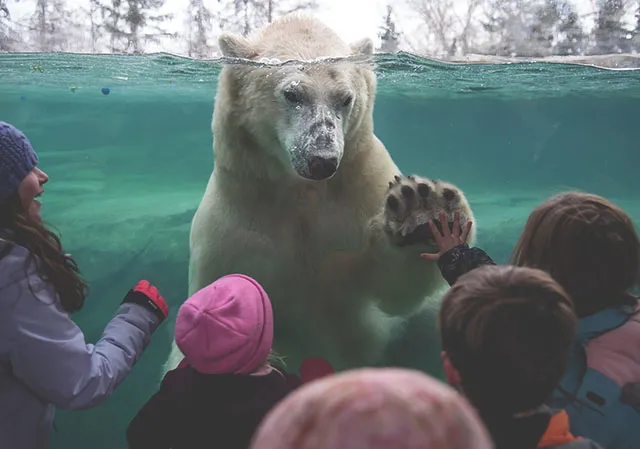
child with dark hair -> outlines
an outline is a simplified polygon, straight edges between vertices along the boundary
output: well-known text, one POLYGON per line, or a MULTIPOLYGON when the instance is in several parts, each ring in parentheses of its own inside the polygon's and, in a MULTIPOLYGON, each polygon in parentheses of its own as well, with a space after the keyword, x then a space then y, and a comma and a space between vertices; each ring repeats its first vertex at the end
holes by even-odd
MULTIPOLYGON (((565 289, 572 299, 579 323, 566 371, 548 402, 552 406, 565 409, 569 413, 572 433, 593 439, 608 449, 636 448, 640 439, 640 303, 631 291, 640 281, 640 242, 632 220, 622 209, 601 196, 578 192, 566 192, 552 197, 537 207, 530 215, 510 261, 515 265, 541 269, 548 273, 565 289)), ((470 248, 465 242, 468 229, 460 229, 459 220, 454 218, 453 229, 442 225, 442 233, 432 221, 430 225, 440 250, 438 254, 422 254, 423 259, 437 260, 444 278, 453 286, 461 275, 481 266, 495 264, 480 248, 470 248)), ((439 217, 442 223, 447 222, 444 213, 439 217)))
POLYGON ((569 424, 566 411, 555 412, 544 405, 563 374, 566 366, 577 322, 569 296, 548 274, 538 269, 498 266, 484 266, 462 276, 444 296, 439 316, 439 325, 442 341, 444 367, 448 382, 466 396, 479 412, 493 439, 496 449, 533 449, 538 448, 591 449, 600 448, 595 442, 574 437, 569 430, 569 424))
POLYGON ((143 280, 128 292, 96 344, 87 343, 81 329, 75 324, 70 315, 83 307, 87 294, 87 287, 73 258, 64 252, 60 240, 42 221, 39 198, 49 178, 38 166, 38 156, 24 133, 8 123, 0 122, 0 449, 48 449, 56 407, 67 409, 85 409, 97 406, 107 399, 128 375, 150 342, 151 337, 168 315, 167 304, 154 286, 143 280))

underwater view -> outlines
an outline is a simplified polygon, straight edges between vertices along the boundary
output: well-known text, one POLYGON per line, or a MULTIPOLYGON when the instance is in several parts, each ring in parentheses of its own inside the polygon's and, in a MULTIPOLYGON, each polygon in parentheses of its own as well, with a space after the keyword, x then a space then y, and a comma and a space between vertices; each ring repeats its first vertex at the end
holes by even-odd
MULTIPOLYGON (((164 323, 129 377, 102 406, 87 411, 57 411, 53 441, 53 449, 124 449, 124 429, 142 405, 156 391, 173 337, 173 318, 188 292, 189 230, 213 167, 211 120, 217 83, 222 64, 219 60, 198 60, 161 53, 142 55, 98 55, 62 53, 0 53, 0 118, 23 130, 38 152, 41 167, 51 177, 42 200, 44 220, 58 228, 65 248, 75 257, 91 289, 85 307, 74 317, 89 341, 96 341, 126 293, 139 279, 147 279, 156 285, 169 304, 172 317, 164 323)), ((553 193, 574 189, 604 195, 627 211, 634 220, 640 220, 640 125, 640 70, 607 69, 584 65, 539 62, 458 64, 438 62, 402 52, 374 56, 378 85, 374 114, 375 132, 404 174, 415 174, 456 184, 465 194, 476 216, 477 244, 499 262, 506 262, 531 210, 553 193)), ((439 366, 424 368, 441 378, 439 366)))

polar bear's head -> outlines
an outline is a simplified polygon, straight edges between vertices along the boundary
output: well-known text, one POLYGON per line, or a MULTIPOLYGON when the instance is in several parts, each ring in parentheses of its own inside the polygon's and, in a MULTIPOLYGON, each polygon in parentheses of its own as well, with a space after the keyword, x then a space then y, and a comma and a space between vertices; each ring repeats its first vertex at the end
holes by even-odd
POLYGON ((227 64, 221 74, 215 113, 226 116, 222 127, 240 129, 247 146, 258 148, 263 154, 263 164, 274 163, 294 176, 316 181, 330 179, 336 172, 345 156, 363 131, 372 133, 372 114, 375 80, 372 69, 365 64, 347 60, 317 62, 318 58, 369 57, 373 52, 373 42, 367 39, 348 45, 321 22, 307 17, 294 16, 281 19, 269 25, 255 35, 248 38, 239 35, 223 34, 218 41, 223 57, 250 60, 258 64, 227 64), (261 61, 277 60, 278 64, 260 65, 261 61), (266 162, 265 156, 272 159, 266 162))

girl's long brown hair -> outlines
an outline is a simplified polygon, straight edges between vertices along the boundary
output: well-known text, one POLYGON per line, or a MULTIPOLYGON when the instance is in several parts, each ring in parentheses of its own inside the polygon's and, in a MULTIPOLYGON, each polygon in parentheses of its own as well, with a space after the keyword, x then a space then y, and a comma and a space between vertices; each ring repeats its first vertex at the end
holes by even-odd
POLYGON ((88 293, 88 286, 82 278, 77 265, 73 258, 63 252, 60 239, 41 222, 31 219, 24 209, 20 201, 19 195, 15 193, 0 205, 0 231, 4 234, 0 236, 9 242, 0 248, 0 260, 8 254, 14 245, 22 246, 28 250, 30 255, 25 266, 25 271, 31 262, 35 261, 37 271, 44 281, 49 283, 54 287, 63 308, 67 313, 72 313, 81 309, 88 293))
POLYGON ((511 263, 541 269, 547 272, 562 285, 572 297, 578 316, 584 317, 609 307, 635 303, 627 291, 637 284, 640 271, 640 242, 633 223, 629 216, 620 208, 599 195, 577 192, 567 192, 553 197, 536 208, 528 218, 523 232, 514 250, 511 263))

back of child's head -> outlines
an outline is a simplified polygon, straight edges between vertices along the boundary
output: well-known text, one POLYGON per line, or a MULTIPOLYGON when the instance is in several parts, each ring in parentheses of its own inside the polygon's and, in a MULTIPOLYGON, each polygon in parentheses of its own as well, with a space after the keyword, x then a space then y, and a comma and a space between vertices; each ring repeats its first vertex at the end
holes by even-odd
POLYGON ((577 322, 569 296, 547 273, 536 269, 508 266, 483 266, 461 276, 443 298, 439 318, 443 350, 459 375, 463 392, 478 409, 484 418, 508 418, 518 413, 532 410, 540 406, 546 401, 564 373, 577 322))
POLYGON ((273 338, 273 322, 272 307, 267 294, 259 283, 250 277, 239 274, 232 274, 221 278, 193 294, 179 309, 176 322, 175 333, 176 344, 184 354, 188 364, 198 371, 205 374, 250 374, 255 372, 266 364, 271 350, 273 338))
POLYGON ((321 378, 300 387, 284 399, 267 415, 254 435, 251 449, 489 449, 493 447, 487 432, 476 413, 463 397, 450 387, 420 372, 394 368, 362 368, 321 378))
POLYGON ((630 299, 625 293, 637 283, 640 270, 640 242, 632 221, 624 211, 604 198, 591 194, 576 192, 567 192, 553 197, 536 208, 529 217, 512 257, 512 264, 538 268, 550 273, 572 297, 577 314, 581 317, 597 312, 603 309, 628 303, 630 299))

